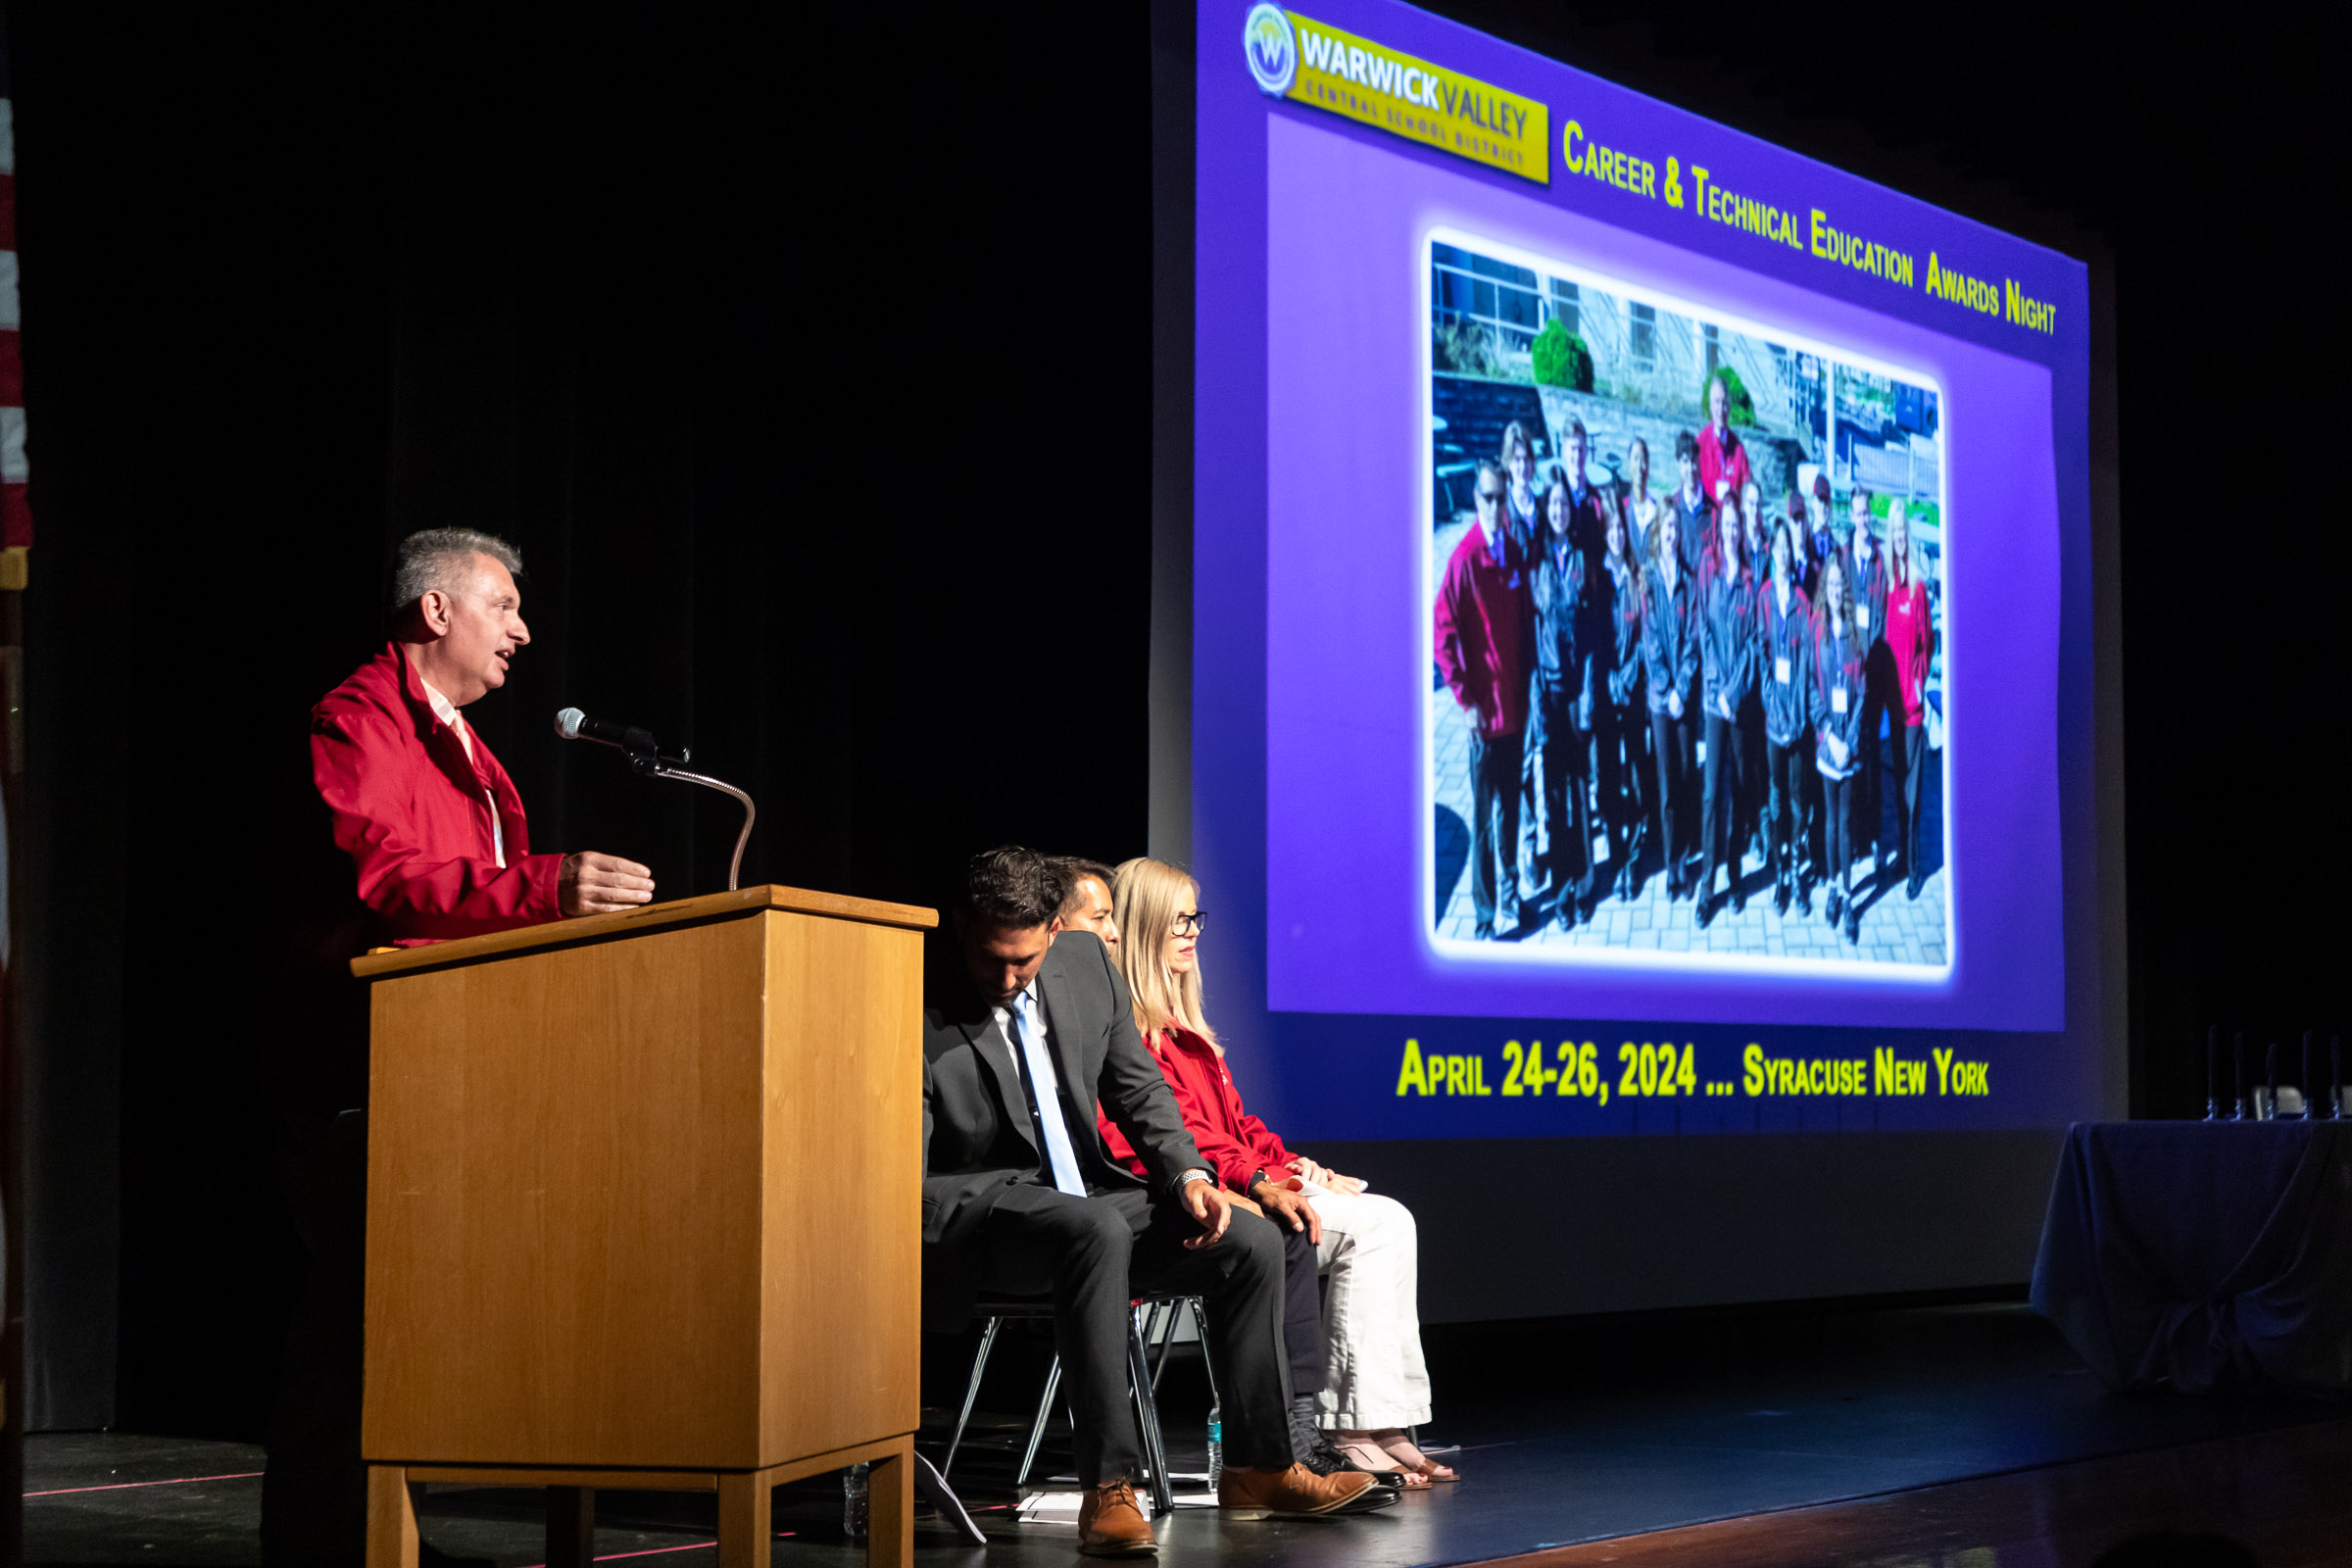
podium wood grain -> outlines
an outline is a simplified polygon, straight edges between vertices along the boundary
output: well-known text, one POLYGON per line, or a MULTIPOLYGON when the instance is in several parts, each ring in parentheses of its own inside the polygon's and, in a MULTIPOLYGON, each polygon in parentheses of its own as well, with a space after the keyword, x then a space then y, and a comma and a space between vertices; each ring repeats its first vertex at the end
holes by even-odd
MULTIPOLYGON (((741 1517, 777 1478, 843 1450, 885 1461, 875 1488, 897 1495, 918 1411, 921 928, 930 912, 779 889, 759 890, 368 957, 353 966, 372 983, 365 1454, 406 1476, 534 1471, 550 1486, 595 1485, 578 1473, 656 1472, 719 1492, 741 1517)), ((905 1520, 878 1506, 876 1537, 908 1535, 905 1520)), ((388 1517, 373 1536, 392 1548, 415 1537, 388 1517)))

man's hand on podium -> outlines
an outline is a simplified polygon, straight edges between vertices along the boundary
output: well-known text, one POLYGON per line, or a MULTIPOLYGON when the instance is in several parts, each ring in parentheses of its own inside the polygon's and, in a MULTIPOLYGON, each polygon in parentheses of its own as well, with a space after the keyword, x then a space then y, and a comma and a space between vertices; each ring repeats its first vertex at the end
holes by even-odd
POLYGON ((561 913, 566 917, 620 911, 650 903, 656 886, 647 866, 616 857, 591 851, 565 856, 559 870, 559 897, 561 913))

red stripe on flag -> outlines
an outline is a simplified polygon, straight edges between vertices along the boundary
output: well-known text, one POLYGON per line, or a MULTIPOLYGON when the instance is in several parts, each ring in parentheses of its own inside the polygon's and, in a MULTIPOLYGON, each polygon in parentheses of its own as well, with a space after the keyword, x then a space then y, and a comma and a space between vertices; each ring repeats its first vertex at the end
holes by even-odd
POLYGON ((14 176, 10 173, 0 173, 0 250, 16 250, 14 187, 14 176))
POLYGON ((15 329, 0 329, 0 407, 24 407, 20 334, 15 329))
POLYGON ((33 544, 31 517, 26 497, 26 485, 20 482, 0 483, 0 547, 24 547, 33 544))

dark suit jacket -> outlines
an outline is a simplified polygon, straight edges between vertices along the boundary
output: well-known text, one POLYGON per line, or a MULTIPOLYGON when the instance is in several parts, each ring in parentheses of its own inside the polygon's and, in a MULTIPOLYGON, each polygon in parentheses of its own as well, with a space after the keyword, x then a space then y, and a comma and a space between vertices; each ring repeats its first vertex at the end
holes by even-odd
MULTIPOLYGON (((979 1269, 976 1246, 987 1212, 1009 1186, 1038 1176, 1044 1162, 1010 1049, 986 1005, 960 987, 961 994, 925 1009, 923 1225, 926 1315, 936 1327, 953 1327, 968 1316, 979 1269)), ((1036 979, 1067 1123, 1083 1175, 1091 1192, 1145 1189, 1164 1197, 1187 1168, 1208 1168, 1186 1130, 1173 1095, 1135 1028, 1129 995, 1099 937, 1069 930, 1058 935, 1036 979), (1110 1157, 1095 1128, 1098 1101, 1152 1172, 1147 1183, 1110 1157)))

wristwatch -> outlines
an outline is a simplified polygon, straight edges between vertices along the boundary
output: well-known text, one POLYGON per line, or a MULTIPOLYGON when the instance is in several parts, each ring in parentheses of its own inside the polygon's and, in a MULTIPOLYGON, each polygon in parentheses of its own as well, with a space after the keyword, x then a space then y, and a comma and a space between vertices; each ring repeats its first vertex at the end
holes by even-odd
POLYGON ((1272 1178, 1264 1168, 1260 1167, 1252 1172, 1245 1188, 1245 1194, 1253 1193, 1256 1186, 1262 1181, 1272 1185, 1272 1178))

